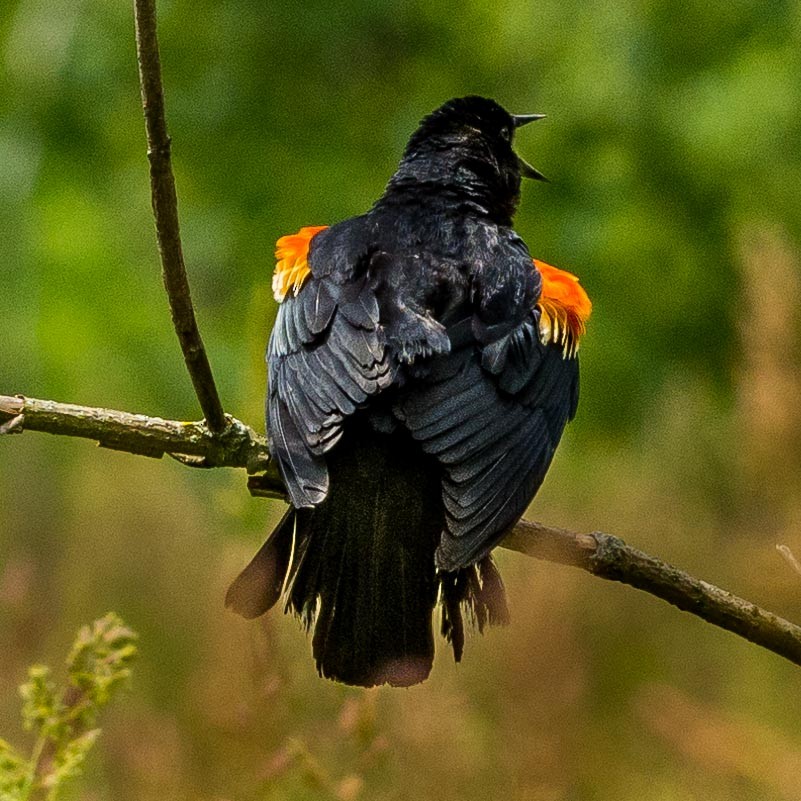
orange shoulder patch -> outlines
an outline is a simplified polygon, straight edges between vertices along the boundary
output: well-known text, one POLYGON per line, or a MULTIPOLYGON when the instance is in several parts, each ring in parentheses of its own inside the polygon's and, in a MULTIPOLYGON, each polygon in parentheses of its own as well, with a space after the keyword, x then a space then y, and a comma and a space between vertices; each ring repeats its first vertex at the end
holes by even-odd
POLYGON ((540 338, 543 344, 553 343, 562 347, 565 358, 575 356, 578 350, 580 340, 586 330, 586 323, 591 314, 592 304, 585 290, 580 286, 578 277, 538 260, 534 259, 534 265, 542 278, 542 293, 537 305, 540 311, 540 338))
POLYGON ((301 228, 297 233, 279 238, 276 243, 275 257, 277 261, 272 280, 272 289, 276 301, 282 302, 290 290, 296 296, 311 271, 307 260, 310 242, 313 237, 328 226, 310 226, 301 228))

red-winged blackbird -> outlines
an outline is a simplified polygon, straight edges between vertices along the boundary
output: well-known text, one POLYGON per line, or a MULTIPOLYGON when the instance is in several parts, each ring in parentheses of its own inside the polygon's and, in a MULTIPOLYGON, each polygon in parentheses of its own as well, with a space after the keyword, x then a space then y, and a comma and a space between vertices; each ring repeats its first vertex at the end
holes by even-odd
POLYGON ((355 685, 411 685, 428 677, 433 658, 432 612, 441 603, 441 629, 460 660, 464 641, 463 609, 479 628, 508 620, 504 587, 489 552, 517 521, 540 486, 567 421, 575 414, 578 398, 577 348, 591 305, 574 276, 533 260, 526 246, 511 227, 523 177, 543 178, 511 149, 516 129, 542 115, 510 115, 494 101, 474 96, 448 101, 420 123, 383 195, 368 212, 328 228, 307 228, 279 240, 273 287, 280 306, 268 349, 269 382, 267 417, 271 451, 280 468, 292 505, 277 528, 228 591, 227 604, 249 619, 264 613, 282 596, 313 632, 313 654, 321 675, 355 685))

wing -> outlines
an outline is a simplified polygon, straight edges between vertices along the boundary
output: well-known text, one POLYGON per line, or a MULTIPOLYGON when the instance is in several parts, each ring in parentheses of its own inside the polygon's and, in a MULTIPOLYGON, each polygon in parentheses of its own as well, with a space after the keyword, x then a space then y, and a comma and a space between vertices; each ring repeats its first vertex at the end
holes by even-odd
POLYGON ((423 448, 437 458, 444 468, 443 495, 447 523, 436 555, 439 568, 452 570, 472 564, 486 555, 518 520, 543 481, 566 424, 575 414, 579 396, 578 343, 592 306, 574 276, 539 262, 535 263, 543 280, 542 293, 536 306, 515 328, 497 333, 474 320, 465 320, 449 329, 453 350, 450 355, 435 357, 422 384, 397 404, 396 412, 423 448))
POLYGON ((448 359, 437 358, 423 388, 399 404, 398 414, 425 451, 435 456, 444 468, 443 495, 447 524, 437 554, 438 566, 449 571, 472 564, 488 553, 521 516, 543 480, 567 421, 575 414, 578 398, 578 365, 576 357, 565 358, 561 349, 555 344, 544 345, 536 335, 533 319, 514 335, 515 358, 508 358, 502 369, 494 372, 485 366, 487 352, 475 343, 467 344, 448 359))
POLYGON ((399 370, 406 364, 449 350, 450 342, 443 326, 429 316, 404 305, 383 279, 402 270, 402 257, 359 247, 359 221, 358 217, 320 233, 321 228, 308 228, 278 241, 278 263, 272 285, 280 304, 268 349, 269 383, 267 403, 267 418, 271 450, 276 459, 295 507, 316 506, 328 492, 328 475, 325 454, 341 440, 344 421, 399 378, 399 370))
POLYGON ((393 373, 382 327, 379 323, 378 302, 366 276, 345 285, 339 284, 327 277, 310 276, 296 295, 287 298, 281 303, 268 348, 269 381, 267 416, 273 455, 277 459, 294 507, 314 506, 323 500, 328 490, 328 475, 324 456, 341 438, 343 420, 393 381, 393 373))

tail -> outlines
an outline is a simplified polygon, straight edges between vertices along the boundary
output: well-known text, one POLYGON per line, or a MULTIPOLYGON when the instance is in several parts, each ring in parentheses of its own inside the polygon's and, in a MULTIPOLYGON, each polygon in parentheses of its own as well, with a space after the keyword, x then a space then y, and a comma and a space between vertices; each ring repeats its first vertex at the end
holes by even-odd
POLYGON ((430 672, 434 654, 432 615, 442 584, 443 616, 442 633, 452 642, 456 659, 460 660, 464 636, 461 610, 463 606, 482 630, 485 622, 505 622, 507 615, 503 585, 489 557, 481 565, 446 574, 436 571, 434 556, 444 523, 440 468, 402 429, 386 435, 361 424, 354 424, 329 457, 330 485, 326 500, 312 509, 290 510, 256 556, 231 587, 225 602, 246 617, 256 617, 274 604, 286 586, 286 603, 313 632, 312 645, 318 672, 327 678, 366 687, 387 683, 394 686, 408 686, 423 681, 430 672))
POLYGON ((226 594, 225 605, 247 619, 253 619, 267 612, 280 598, 292 557, 295 525, 295 511, 291 507, 284 515, 277 526, 251 561, 230 586, 226 594))
POLYGON ((402 431, 382 435, 363 425, 353 425, 329 459, 330 486, 327 498, 309 514, 299 538, 303 551, 289 591, 289 603, 307 625, 314 628, 312 646, 319 673, 329 678, 365 687, 385 683, 403 687, 423 681, 430 673, 434 652, 431 616, 437 600, 438 582, 433 556, 439 540, 443 516, 438 466, 402 431))

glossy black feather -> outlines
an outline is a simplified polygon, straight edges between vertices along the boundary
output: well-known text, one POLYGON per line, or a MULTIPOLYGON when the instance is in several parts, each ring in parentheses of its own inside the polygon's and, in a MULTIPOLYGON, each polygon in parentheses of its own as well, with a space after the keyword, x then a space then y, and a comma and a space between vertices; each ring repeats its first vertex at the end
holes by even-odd
POLYGON ((225 599, 226 606, 246 618, 251 619, 262 615, 276 603, 280 596, 286 575, 290 566, 295 518, 294 510, 290 509, 284 515, 282 519, 252 560, 231 585, 225 599))
POLYGON ((313 649, 320 674, 351 684, 369 686, 385 683, 404 687, 425 679, 433 662, 434 646, 430 620, 437 597, 438 581, 434 564, 434 552, 438 544, 442 512, 438 486, 438 471, 435 462, 422 456, 406 433, 398 430, 392 435, 375 433, 363 417, 346 424, 347 447, 339 448, 329 457, 332 477, 328 498, 309 514, 300 534, 305 544, 302 562, 292 579, 289 597, 292 608, 314 630, 313 649))
MULTIPOLYGON (((510 143, 514 126, 511 116, 493 101, 474 97, 452 100, 421 122, 386 190, 370 211, 316 234, 307 255, 311 274, 297 294, 289 293, 281 304, 268 349, 269 381, 267 413, 271 449, 297 509, 291 565, 282 557, 290 605, 313 630, 313 650, 320 674, 355 684, 410 684, 427 676, 433 654, 431 619, 439 588, 443 612, 441 629, 460 659, 464 643, 463 610, 479 627, 508 619, 503 585, 488 553, 522 514, 544 478, 566 421, 574 415, 578 396, 578 361, 540 340, 538 302, 543 284, 524 242, 510 227, 520 189, 520 165, 510 143)), ((235 593, 237 607, 247 612, 262 609, 278 586, 248 602, 256 567, 235 593)))
MULTIPOLYGON (((409 388, 397 403, 401 418, 425 451, 436 455, 444 468, 443 489, 447 520, 442 545, 437 555, 439 567, 449 570, 465 567, 484 557, 521 515, 544 477, 568 417, 574 412, 573 399, 577 390, 577 360, 565 359, 558 346, 544 346, 538 339, 523 335, 515 346, 516 352, 507 361, 506 369, 497 374, 485 367, 482 345, 474 340, 446 359, 459 361, 459 369, 444 380, 438 363, 447 357, 434 359, 428 378, 409 388), (507 370, 524 371, 528 378, 515 394, 505 391, 507 370)), ((512 386, 520 383, 516 374, 512 386)))

